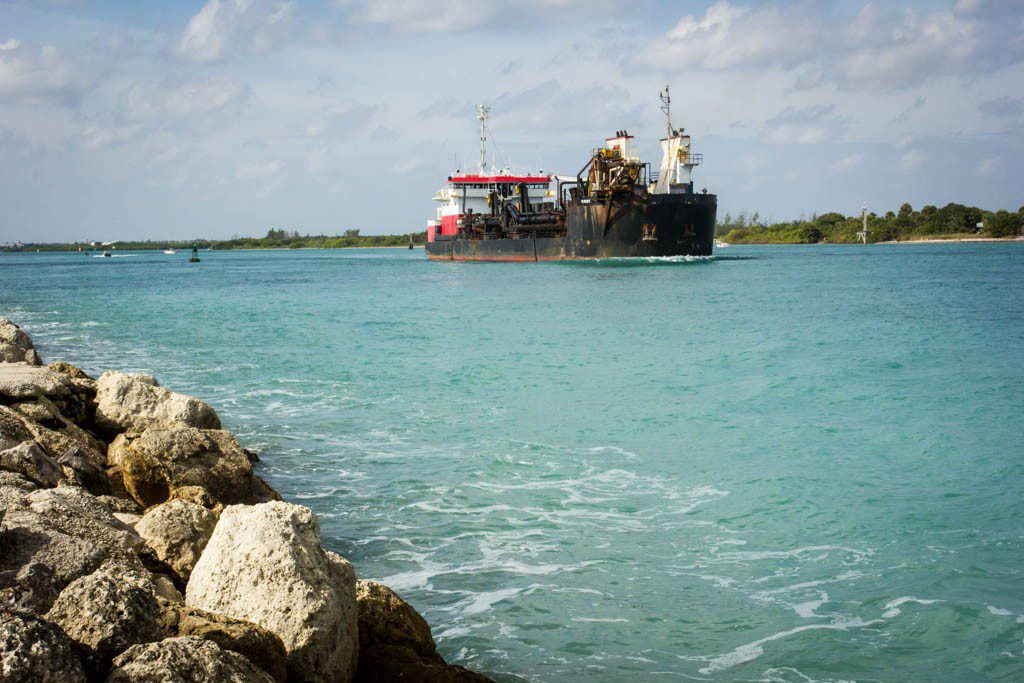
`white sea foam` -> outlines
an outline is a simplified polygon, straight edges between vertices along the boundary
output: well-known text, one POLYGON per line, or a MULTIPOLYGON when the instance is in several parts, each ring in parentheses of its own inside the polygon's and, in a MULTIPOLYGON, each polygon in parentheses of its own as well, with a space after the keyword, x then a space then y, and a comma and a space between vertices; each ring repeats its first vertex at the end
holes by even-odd
POLYGON ((468 604, 461 608, 462 613, 466 615, 475 615, 489 611, 497 603, 516 596, 520 594, 531 594, 536 587, 532 586, 525 589, 513 588, 482 592, 475 595, 468 604))
POLYGON ((821 615, 816 614, 816 610, 821 607, 824 603, 828 601, 828 594, 823 591, 818 599, 796 604, 792 606, 797 615, 803 618, 816 618, 821 615))
POLYGON ((921 599, 911 596, 905 596, 887 602, 884 606, 885 611, 881 616, 886 619, 891 619, 901 614, 901 606, 909 603, 925 605, 933 604, 937 602, 942 602, 937 600, 921 599))
POLYGON ((846 631, 852 628, 861 628, 879 623, 880 620, 870 620, 853 619, 821 624, 810 624, 779 632, 752 642, 740 646, 725 654, 707 658, 697 658, 707 661, 708 665, 699 670, 701 674, 709 675, 758 658, 765 653, 762 646, 767 643, 791 636, 805 631, 818 630, 831 630, 846 631))

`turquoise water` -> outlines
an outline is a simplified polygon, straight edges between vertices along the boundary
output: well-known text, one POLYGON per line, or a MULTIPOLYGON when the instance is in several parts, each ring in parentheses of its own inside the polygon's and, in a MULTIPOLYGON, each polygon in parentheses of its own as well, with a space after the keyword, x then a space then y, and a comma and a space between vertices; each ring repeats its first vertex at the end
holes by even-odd
POLYGON ((0 311, 26 326, 47 359, 70 359, 93 373, 122 368, 155 373, 165 386, 201 396, 216 406, 227 426, 263 454, 262 474, 287 498, 317 511, 328 544, 351 559, 361 576, 387 581, 426 615, 444 656, 506 680, 980 681, 1024 679, 1024 293, 1024 243, 896 246, 729 247, 715 261, 518 264, 427 263, 420 251, 205 252, 198 267, 185 263, 188 255, 128 254, 106 260, 71 254, 0 254, 0 311))

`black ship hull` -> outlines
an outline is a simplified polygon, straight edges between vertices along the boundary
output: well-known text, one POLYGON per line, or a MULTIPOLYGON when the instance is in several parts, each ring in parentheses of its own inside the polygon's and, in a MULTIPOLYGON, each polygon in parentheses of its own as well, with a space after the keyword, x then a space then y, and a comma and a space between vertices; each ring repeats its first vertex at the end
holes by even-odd
POLYGON ((566 207, 564 234, 559 236, 541 236, 525 230, 516 238, 486 239, 457 236, 440 237, 426 244, 426 253, 431 260, 477 261, 542 261, 636 257, 711 256, 713 251, 717 198, 712 194, 653 194, 609 203, 584 201, 566 207))

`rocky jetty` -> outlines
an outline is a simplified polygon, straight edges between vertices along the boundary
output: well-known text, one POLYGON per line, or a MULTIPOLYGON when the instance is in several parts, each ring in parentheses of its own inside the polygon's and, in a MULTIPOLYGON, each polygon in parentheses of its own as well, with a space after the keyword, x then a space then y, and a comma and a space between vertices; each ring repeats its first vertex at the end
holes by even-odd
POLYGON ((307 508, 286 502, 252 470, 254 458, 222 425, 215 409, 198 399, 166 390, 152 377, 108 371, 96 380, 67 362, 44 364, 28 335, 11 321, 0 318, 0 681, 115 681, 124 683, 158 681, 387 681, 481 683, 490 679, 445 661, 437 652, 427 622, 392 590, 379 583, 359 580, 350 562, 324 548, 316 516, 307 508))

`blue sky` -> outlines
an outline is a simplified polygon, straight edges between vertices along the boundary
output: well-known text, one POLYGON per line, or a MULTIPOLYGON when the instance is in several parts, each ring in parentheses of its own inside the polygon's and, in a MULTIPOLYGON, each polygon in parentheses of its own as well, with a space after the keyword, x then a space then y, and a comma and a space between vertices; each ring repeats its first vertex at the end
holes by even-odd
POLYGON ((695 174, 696 184, 720 195, 720 213, 746 211, 781 220, 829 210, 857 213, 862 203, 881 213, 909 200, 914 206, 960 202, 995 209, 1024 205, 1024 3, 1020 0, 960 0, 956 2, 685 2, 538 0, 503 3, 463 0, 384 0, 149 2, 70 0, 0 3, 0 241, 220 237, 263 234, 270 227, 329 234, 356 227, 369 234, 419 231, 433 212, 432 195, 455 165, 471 164, 477 146, 473 106, 490 103, 497 158, 520 169, 575 173, 605 136, 622 127, 637 135, 646 160, 659 161, 657 139, 664 126, 656 95, 665 84, 673 86, 675 123, 686 127, 706 162, 695 174))

